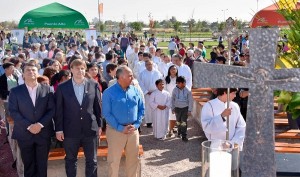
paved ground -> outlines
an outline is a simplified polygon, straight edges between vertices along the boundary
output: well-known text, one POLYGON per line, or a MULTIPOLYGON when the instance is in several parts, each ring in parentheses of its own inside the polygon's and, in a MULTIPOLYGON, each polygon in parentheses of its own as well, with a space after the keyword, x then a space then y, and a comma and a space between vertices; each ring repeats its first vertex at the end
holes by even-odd
MULTIPOLYGON (((185 143, 180 139, 174 137, 163 141, 157 140, 153 138, 152 130, 142 126, 142 133, 140 137, 140 141, 144 148, 144 155, 141 159, 141 169, 142 167, 141 176, 144 177, 190 177, 201 176, 201 142, 205 140, 203 132, 197 122, 193 119, 189 119, 188 124, 188 134, 189 142, 185 143)), ((8 154, 9 147, 0 146, 0 177, 16 177, 16 170, 12 169, 10 165, 12 160, 10 152, 8 154)), ((48 177, 65 177, 64 162, 62 159, 61 161, 49 162, 48 169, 48 177)), ((98 158, 98 176, 107 177, 108 167, 106 159, 98 158)), ((84 159, 80 159, 78 163, 78 177, 84 177, 84 159)), ((123 158, 121 161, 119 177, 125 177, 125 161, 123 158)), ((4 140, 2 135, 0 143, 2 144, 4 140)))
POLYGON ((3 129, 1 134, 0 132, 0 177, 17 177, 17 170, 13 168, 12 167, 13 159, 11 151, 9 144, 10 143, 6 143, 6 133, 3 129))
POLYGON ((142 160, 142 176, 149 177, 171 176, 174 177, 188 177, 201 176, 201 143, 204 139, 205 136, 197 122, 193 119, 188 120, 188 135, 189 141, 186 143, 178 138, 171 138, 164 141, 161 141, 154 139, 150 129, 144 128, 141 136, 140 140, 144 147, 145 154, 142 160))
MULTIPOLYGON (((193 119, 188 120, 188 132, 189 142, 185 143, 181 139, 177 138, 171 138, 164 141, 156 140, 153 136, 152 131, 153 130, 142 126, 142 133, 140 138, 140 142, 144 148, 144 155, 141 159, 141 169, 142 167, 141 176, 144 177, 191 177, 200 176, 201 168, 201 163, 200 150, 201 143, 204 139, 204 135, 196 121, 193 119)), ((64 167, 64 161, 57 161, 55 162, 50 162, 48 169, 48 177, 61 177, 65 176, 64 167)), ((98 175, 103 177, 107 177, 108 167, 107 163, 105 159, 99 158, 98 161, 98 175)), ((84 161, 85 160, 81 159, 78 164, 78 177, 84 176, 84 161)), ((125 177, 124 170, 125 172, 125 161, 123 158, 121 161, 121 166, 119 174, 120 177, 125 177)))

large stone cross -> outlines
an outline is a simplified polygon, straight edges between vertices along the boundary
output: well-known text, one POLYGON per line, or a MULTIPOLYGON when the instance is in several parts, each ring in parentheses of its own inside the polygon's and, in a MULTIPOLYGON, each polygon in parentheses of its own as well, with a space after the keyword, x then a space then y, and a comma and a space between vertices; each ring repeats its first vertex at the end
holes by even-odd
POLYGON ((243 151, 244 156, 243 161, 243 177, 272 177, 276 176, 276 170, 274 146, 274 117, 273 94, 274 90, 300 91, 300 69, 285 69, 275 70, 275 65, 276 53, 279 30, 277 29, 252 29, 250 32, 250 36, 249 40, 250 44, 250 62, 249 67, 232 66, 224 65, 212 64, 197 62, 194 63, 193 84, 194 87, 230 88, 249 88, 250 95, 248 99, 247 120, 246 133, 243 151))

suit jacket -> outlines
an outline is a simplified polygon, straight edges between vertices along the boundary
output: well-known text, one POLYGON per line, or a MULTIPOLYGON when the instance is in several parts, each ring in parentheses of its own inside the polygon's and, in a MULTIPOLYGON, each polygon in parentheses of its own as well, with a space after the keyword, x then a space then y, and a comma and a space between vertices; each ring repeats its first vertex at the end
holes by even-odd
MULTIPOLYGON (((4 75, 0 76, 0 98, 4 100, 6 100, 8 95, 9 95, 10 92, 8 90, 7 78, 6 74, 2 74, 4 75)), ((18 77, 14 75, 13 76, 18 82, 18 77)))
POLYGON ((35 106, 33 104, 27 88, 25 84, 16 87, 11 90, 9 98, 9 110, 10 114, 14 121, 14 127, 12 135, 12 139, 23 140, 28 140, 36 136, 40 136, 46 138, 51 137, 54 133, 53 122, 52 120, 55 114, 55 107, 54 96, 52 92, 50 91, 50 87, 42 84, 38 84, 35 106), (41 130, 41 132, 35 135, 29 132, 27 129, 31 124, 37 123, 38 122, 45 126, 41 130))
POLYGON ((63 131, 65 137, 74 138, 78 138, 83 135, 87 137, 94 136, 98 135, 98 131, 101 126, 101 101, 99 88, 97 83, 89 79, 85 79, 85 83, 82 104, 80 105, 76 97, 74 90, 72 79, 71 79, 59 85, 55 93, 56 103, 55 128, 56 132, 63 131))

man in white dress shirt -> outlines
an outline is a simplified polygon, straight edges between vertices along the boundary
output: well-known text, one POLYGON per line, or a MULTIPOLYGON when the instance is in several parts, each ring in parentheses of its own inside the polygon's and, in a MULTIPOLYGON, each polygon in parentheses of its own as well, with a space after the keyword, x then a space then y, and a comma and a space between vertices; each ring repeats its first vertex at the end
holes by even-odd
POLYGON ((174 63, 177 67, 178 71, 178 76, 184 76, 186 80, 186 86, 190 91, 192 87, 192 75, 191 70, 188 66, 183 63, 183 58, 182 56, 178 54, 174 54, 172 57, 172 59, 174 63))
POLYGON ((231 88, 229 97, 230 105, 227 109, 227 88, 217 88, 217 98, 214 99, 208 102, 203 106, 201 114, 201 121, 202 127, 208 140, 226 140, 226 132, 228 128, 226 126, 227 117, 229 116, 229 141, 239 144, 240 151, 242 150, 245 134, 246 124, 242 115, 241 114, 240 109, 237 103, 231 101, 235 98, 237 89, 235 88, 231 88))
POLYGON ((145 121, 147 125, 148 129, 152 127, 153 118, 152 111, 150 104, 150 97, 151 93, 155 91, 157 89, 155 83, 157 80, 162 78, 162 76, 159 71, 153 68, 153 61, 149 60, 146 60, 145 63, 146 69, 140 73, 139 78, 139 83, 144 95, 145 101, 145 121))
POLYGON ((94 47, 98 46, 98 44, 96 40, 95 40, 93 35, 92 35, 90 40, 88 40, 88 46, 91 48, 93 45, 94 47))

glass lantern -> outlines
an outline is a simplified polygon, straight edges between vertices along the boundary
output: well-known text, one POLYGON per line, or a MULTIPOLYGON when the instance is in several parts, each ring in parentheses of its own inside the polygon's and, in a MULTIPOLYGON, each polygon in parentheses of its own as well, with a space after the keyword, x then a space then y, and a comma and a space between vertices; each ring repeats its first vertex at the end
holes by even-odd
POLYGON ((202 142, 202 177, 239 177, 239 149, 238 144, 234 144, 229 141, 221 140, 210 140, 202 142))

